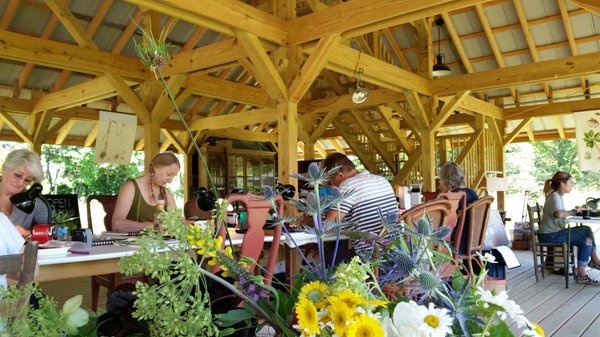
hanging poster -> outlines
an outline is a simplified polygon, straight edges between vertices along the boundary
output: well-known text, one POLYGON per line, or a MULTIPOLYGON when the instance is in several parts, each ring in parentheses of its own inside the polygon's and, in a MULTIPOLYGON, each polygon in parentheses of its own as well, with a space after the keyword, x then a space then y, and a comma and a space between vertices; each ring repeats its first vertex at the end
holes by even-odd
POLYGON ((134 145, 137 122, 137 117, 133 115, 104 111, 100 111, 99 118, 99 122, 98 135, 96 141, 94 163, 105 163, 126 164, 130 163, 134 145))
POLYGON ((596 170, 600 169, 600 110, 593 110, 574 113, 576 132, 577 148, 580 165, 581 170, 596 170))

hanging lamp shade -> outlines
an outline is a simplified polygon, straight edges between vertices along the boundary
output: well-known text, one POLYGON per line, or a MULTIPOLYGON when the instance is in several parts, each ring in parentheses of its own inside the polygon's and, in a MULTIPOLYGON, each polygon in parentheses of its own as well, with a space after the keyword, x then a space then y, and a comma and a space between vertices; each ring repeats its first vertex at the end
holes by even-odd
POLYGON ((436 62, 433 67, 433 71, 432 75, 435 77, 440 77, 447 76, 451 74, 451 71, 449 67, 445 64, 444 65, 443 59, 444 55, 443 54, 439 54, 437 55, 436 56, 436 62))
POLYGON ((361 87, 359 83, 357 81, 355 89, 352 95, 352 99, 353 103, 358 104, 362 103, 367 99, 369 95, 369 91, 367 88, 361 87))
POLYGON ((436 62, 433 67, 432 76, 435 77, 440 77, 447 76, 451 74, 451 70, 444 62, 444 54, 441 53, 441 48, 440 44, 441 38, 441 26, 445 23, 441 17, 434 21, 437 26, 438 36, 437 40, 438 48, 436 57, 436 62))

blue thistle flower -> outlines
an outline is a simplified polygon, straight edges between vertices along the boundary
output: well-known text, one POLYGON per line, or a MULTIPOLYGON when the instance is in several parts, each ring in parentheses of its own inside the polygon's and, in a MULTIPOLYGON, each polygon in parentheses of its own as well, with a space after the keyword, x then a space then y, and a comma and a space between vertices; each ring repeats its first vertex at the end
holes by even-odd
POLYGON ((317 163, 313 162, 309 164, 308 171, 308 178, 311 180, 315 180, 321 177, 321 169, 317 163))
POLYGON ((434 291, 438 289, 442 283, 440 279, 434 275, 426 271, 421 271, 418 276, 417 279, 419 283, 425 291, 430 292, 434 291))
POLYGON ((428 218, 424 217, 420 218, 415 225, 417 232, 423 235, 428 236, 430 235, 432 230, 431 226, 431 222, 428 218))
POLYGON ((272 187, 268 185, 265 185, 263 189, 263 196, 267 199, 272 199, 276 197, 276 194, 272 187))

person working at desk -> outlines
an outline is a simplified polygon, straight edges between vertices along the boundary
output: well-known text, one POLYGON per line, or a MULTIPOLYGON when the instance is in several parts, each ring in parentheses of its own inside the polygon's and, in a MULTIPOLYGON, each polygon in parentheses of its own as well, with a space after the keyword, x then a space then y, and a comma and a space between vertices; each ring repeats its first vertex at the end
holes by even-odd
MULTIPOLYGON (((565 193, 571 192, 573 185, 573 181, 570 174, 566 172, 557 171, 551 179, 546 180, 544 187, 544 193, 546 196, 540 228, 538 232, 538 238, 540 242, 555 243, 563 243, 568 241, 568 234, 565 228, 565 217, 576 215, 576 210, 568 211, 565 209, 562 197, 565 193)), ((590 227, 586 226, 578 226, 570 229, 570 244, 578 247, 578 265, 576 279, 577 283, 600 285, 600 281, 591 279, 586 273, 586 266, 592 268, 600 270, 600 260, 597 255, 595 242, 593 233, 590 227)))
MULTIPOLYGON (((479 199, 478 194, 473 189, 466 187, 466 180, 462 168, 457 164, 453 162, 447 162, 440 168, 439 179, 439 185, 441 190, 445 192, 465 192, 467 205, 479 199)), ((465 254, 467 245, 468 231, 463 229, 460 241, 459 250, 461 254, 465 254)), ((456 234, 453 230, 451 234, 451 243, 456 240, 456 234)), ((465 222, 464 228, 469 228, 469 224, 465 222)))
POLYGON ((7 155, 2 168, 2 175, 0 178, 0 212, 4 213, 15 226, 19 233, 25 238, 29 238, 34 224, 50 224, 52 218, 50 208, 44 199, 37 196, 34 209, 30 214, 28 214, 14 206, 10 199, 14 195, 23 191, 30 185, 35 182, 41 182, 43 179, 43 170, 40 158, 37 153, 24 149, 19 149, 11 152, 7 155))
POLYGON ((180 170, 180 166, 178 158, 171 152, 164 152, 156 155, 151 161, 145 174, 139 177, 126 181, 121 188, 118 196, 112 220, 112 230, 119 232, 137 232, 154 225, 154 215, 156 206, 159 201, 159 196, 164 195, 165 208, 176 207, 175 201, 173 195, 164 185, 170 183, 180 170))
MULTIPOLYGON (((367 171, 359 172, 353 163, 346 155, 339 153, 334 153, 327 156, 322 165, 326 171, 339 167, 338 171, 330 177, 330 183, 340 189, 342 193, 349 191, 354 192, 343 200, 340 206, 340 221, 344 220, 352 224, 348 229, 379 234, 382 228, 382 222, 381 215, 386 216, 390 213, 399 212, 394 192, 389 182, 381 176, 374 175, 367 171)), ((368 252, 371 248, 367 243, 359 241, 353 241, 353 249, 357 252, 368 252)), ((338 211, 334 206, 327 215, 327 220, 334 221, 337 217, 338 211)), ((348 254, 341 252, 337 255, 347 255, 341 257, 342 261, 354 254, 351 250, 348 254)))

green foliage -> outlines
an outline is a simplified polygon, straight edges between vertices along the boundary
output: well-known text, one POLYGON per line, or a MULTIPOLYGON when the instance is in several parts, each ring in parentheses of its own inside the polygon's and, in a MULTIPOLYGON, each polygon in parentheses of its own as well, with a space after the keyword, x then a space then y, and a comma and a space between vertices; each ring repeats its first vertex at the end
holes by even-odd
POLYGON ((56 301, 43 295, 38 285, 34 283, 21 289, 13 285, 6 290, 0 289, 1 298, 0 305, 8 312, 10 317, 0 315, 0 336, 29 336, 33 337, 60 336, 70 336, 89 337, 96 336, 96 314, 88 312, 80 308, 82 297, 78 295, 66 301, 61 310, 59 310, 56 301), (22 306, 23 300, 27 301, 29 294, 39 299, 39 308, 34 308, 27 304, 22 306))
POLYGON ((540 186, 543 186, 545 180, 551 178, 556 171, 564 171, 570 173, 576 183, 577 189, 581 191, 600 190, 600 172, 596 171, 581 171, 579 167, 579 162, 577 152, 577 145, 575 140, 571 139, 569 140, 549 141, 532 143, 535 151, 536 169, 533 174, 540 186))
POLYGON ((77 217, 71 217, 68 212, 63 211, 59 211, 57 212, 53 210, 52 213, 52 224, 57 225, 62 225, 70 229, 75 229, 77 228, 75 220, 79 218, 77 217))
POLYGON ((72 193, 84 196, 91 194, 117 194, 124 181, 140 174, 140 167, 143 167, 143 158, 141 153, 134 153, 133 159, 133 163, 128 165, 106 164, 98 164, 94 162, 94 154, 93 149, 70 146, 56 146, 44 145, 42 148, 43 160, 46 166, 45 169, 46 179, 50 184, 50 193, 61 194, 68 193, 72 193))
POLYGON ((575 139, 565 140, 549 141, 526 143, 510 144, 505 149, 505 166, 506 176, 510 179, 509 189, 509 193, 522 193, 527 190, 532 192, 532 198, 536 198, 541 195, 545 180, 549 179, 557 171, 562 171, 569 172, 573 177, 576 183, 576 188, 581 191, 591 191, 600 189, 600 172, 596 171, 581 171, 579 167, 579 161, 577 153, 577 147, 575 139))

